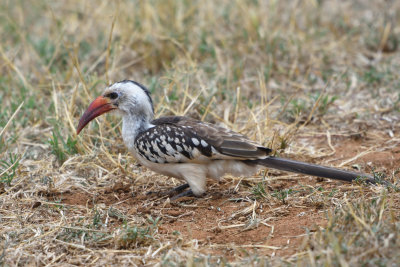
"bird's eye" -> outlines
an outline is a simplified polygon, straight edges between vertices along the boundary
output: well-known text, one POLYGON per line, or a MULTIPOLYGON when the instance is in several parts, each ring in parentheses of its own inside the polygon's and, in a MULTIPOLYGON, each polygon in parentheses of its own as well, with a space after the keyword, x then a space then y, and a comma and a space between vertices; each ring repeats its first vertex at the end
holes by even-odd
POLYGON ((113 100, 117 98, 118 98, 119 94, 118 96, 118 93, 114 92, 112 92, 106 95, 105 96, 113 100))

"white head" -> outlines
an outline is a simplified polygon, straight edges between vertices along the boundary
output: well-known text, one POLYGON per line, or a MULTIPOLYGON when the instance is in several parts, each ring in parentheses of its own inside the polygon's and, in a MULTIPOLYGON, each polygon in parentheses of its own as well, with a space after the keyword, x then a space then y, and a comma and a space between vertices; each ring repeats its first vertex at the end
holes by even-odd
POLYGON ((78 126, 77 133, 78 133, 92 120, 98 116, 112 110, 117 110, 124 117, 129 117, 145 122, 149 122, 153 119, 154 113, 153 103, 148 90, 142 84, 129 80, 124 80, 113 84, 106 88, 103 94, 95 99, 89 106, 81 118, 78 126))
POLYGON ((139 83, 129 80, 125 80, 123 81, 117 82, 109 86, 104 92, 102 97, 108 97, 111 101, 111 102, 122 115, 133 115, 144 116, 148 118, 152 119, 154 115, 154 110, 152 100, 150 96, 148 89, 139 83))

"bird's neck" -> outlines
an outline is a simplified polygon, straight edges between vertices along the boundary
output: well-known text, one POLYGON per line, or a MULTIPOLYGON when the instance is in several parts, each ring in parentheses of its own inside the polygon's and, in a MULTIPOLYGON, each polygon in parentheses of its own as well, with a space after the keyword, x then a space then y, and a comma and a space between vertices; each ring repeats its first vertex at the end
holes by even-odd
POLYGON ((148 118, 145 116, 141 116, 125 115, 123 117, 122 130, 122 134, 124 142, 128 149, 133 149, 134 145, 134 142, 138 134, 139 134, 144 131, 145 131, 153 126, 150 122, 152 118, 148 118))

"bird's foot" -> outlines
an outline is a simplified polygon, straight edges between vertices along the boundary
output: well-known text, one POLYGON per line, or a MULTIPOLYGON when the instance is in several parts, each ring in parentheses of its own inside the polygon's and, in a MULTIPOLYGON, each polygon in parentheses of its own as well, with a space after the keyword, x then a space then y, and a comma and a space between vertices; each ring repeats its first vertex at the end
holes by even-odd
MULTIPOLYGON (((169 190, 165 191, 160 191, 156 192, 152 191, 147 192, 146 195, 150 195, 154 194, 161 197, 164 196, 169 196, 169 197, 181 192, 186 189, 189 188, 189 184, 186 183, 169 190)), ((191 191, 190 189, 189 191, 191 191)), ((186 192, 188 192, 187 190, 186 192)), ((184 191, 183 193, 185 193, 184 191)), ((180 195, 179 193, 178 195, 180 195)))

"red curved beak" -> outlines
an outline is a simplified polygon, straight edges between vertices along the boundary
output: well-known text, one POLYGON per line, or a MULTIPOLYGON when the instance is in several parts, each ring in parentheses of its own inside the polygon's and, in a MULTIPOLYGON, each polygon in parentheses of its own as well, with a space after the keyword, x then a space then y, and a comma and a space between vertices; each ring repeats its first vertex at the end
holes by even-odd
POLYGON ((77 134, 79 134, 82 129, 91 121, 95 118, 101 115, 114 109, 117 109, 110 102, 108 98, 104 98, 103 96, 99 96, 90 104, 88 108, 82 116, 79 122, 77 129, 77 134))

